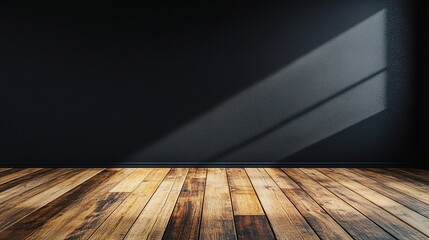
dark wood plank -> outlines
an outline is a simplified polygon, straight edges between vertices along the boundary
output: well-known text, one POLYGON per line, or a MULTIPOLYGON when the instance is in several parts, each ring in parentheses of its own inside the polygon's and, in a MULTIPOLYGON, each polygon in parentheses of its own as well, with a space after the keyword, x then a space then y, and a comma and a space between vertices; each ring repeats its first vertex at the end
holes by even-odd
POLYGON ((429 170, 425 169, 407 168, 398 168, 397 170, 411 174, 414 176, 419 178, 427 182, 429 182, 429 170))
POLYGON ((342 199, 361 212, 366 216, 388 232, 397 239, 425 239, 426 236, 404 222, 400 220, 395 216, 377 205, 373 203, 357 193, 349 189, 343 185, 344 181, 349 181, 346 176, 336 173, 335 168, 334 170, 326 169, 321 169, 317 170, 313 169, 305 169, 304 171, 310 175, 328 189, 342 199))
POLYGON ((201 219, 202 207, 206 181, 207 169, 203 168, 192 168, 189 172, 181 191, 177 202, 170 219, 163 237, 164 240, 175 239, 179 240, 192 239, 198 239, 201 219))
POLYGON ((271 229, 271 227, 266 217, 262 215, 236 215, 234 217, 237 230, 237 235, 238 239, 262 239, 266 240, 271 239, 275 239, 274 235, 271 229))
MULTIPOLYGON (((388 168, 387 170, 391 172, 393 174, 399 174, 403 176, 422 183, 426 185, 429 185, 429 176, 426 176, 417 174, 414 172, 396 168, 388 168)), ((429 175, 429 173, 427 173, 428 175, 429 175)))
POLYGON ((321 239, 352 239, 350 235, 321 207, 302 189, 288 176, 280 169, 276 168, 267 168, 266 170, 284 193, 288 197, 298 210, 312 227, 321 239))
POLYGON ((368 240, 373 239, 394 239, 391 235, 377 225, 361 213, 339 198, 316 181, 311 178, 299 169, 284 168, 285 173, 290 177, 303 189, 333 218, 355 239, 364 239, 368 240))
POLYGON ((274 234, 253 187, 249 179, 245 170, 241 168, 228 168, 227 171, 228 180, 230 189, 233 208, 234 218, 238 239, 275 239, 274 234))

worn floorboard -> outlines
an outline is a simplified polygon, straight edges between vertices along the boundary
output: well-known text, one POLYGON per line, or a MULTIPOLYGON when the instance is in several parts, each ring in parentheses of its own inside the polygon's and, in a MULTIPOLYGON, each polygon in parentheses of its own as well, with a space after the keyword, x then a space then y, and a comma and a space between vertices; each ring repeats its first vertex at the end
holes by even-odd
POLYGON ((197 239, 429 239, 429 171, 417 169, 379 168, 363 169, 347 168, 187 168, 24 168, 0 168, 0 239, 197 239))

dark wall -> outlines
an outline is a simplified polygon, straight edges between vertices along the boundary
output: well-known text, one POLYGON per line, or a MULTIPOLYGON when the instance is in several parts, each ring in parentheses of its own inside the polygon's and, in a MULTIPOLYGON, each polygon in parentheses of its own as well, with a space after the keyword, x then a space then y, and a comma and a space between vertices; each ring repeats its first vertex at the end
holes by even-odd
POLYGON ((416 32, 417 54, 417 70, 416 78, 418 85, 417 97, 418 115, 417 120, 419 143, 419 152, 420 154, 419 159, 422 166, 429 168, 429 81, 428 83, 429 75, 428 67, 429 65, 429 48, 428 44, 429 40, 429 33, 428 29, 429 23, 429 10, 425 1, 417 1, 416 11, 417 10, 416 32))
MULTIPOLYGON (((0 162, 7 164, 107 164, 153 162, 188 162, 183 158, 149 159, 134 154, 153 145, 241 93, 261 82, 269 76, 315 50, 384 9, 386 13, 386 95, 387 107, 381 111, 295 153, 282 159, 275 159, 275 163, 366 163, 370 164, 397 163, 413 163, 415 140, 413 57, 414 5, 409 1, 330 1, 262 2, 258 3, 240 2, 202 4, 166 3, 155 5, 128 6, 124 5, 80 5, 73 3, 57 3, 48 7, 40 5, 9 5, 0 7, 0 79, 0 132, 0 162)), ((232 144, 210 158, 188 161, 203 163, 218 163, 220 158, 234 153, 238 147, 244 149, 262 134, 273 128, 253 132, 251 126, 237 122, 241 130, 254 134, 242 142, 232 144)), ((239 133, 228 131, 228 123, 223 125, 226 139, 239 133)), ((215 149, 217 142, 209 142, 199 150, 215 149)), ((245 158, 237 157, 231 163, 250 162, 245 158)), ((255 163, 274 162, 262 158, 251 161, 255 163)), ((249 100, 242 108, 251 108, 253 103, 249 100)), ((182 151, 195 151, 192 145, 182 151)), ((281 102, 287 107, 290 102, 281 102)))

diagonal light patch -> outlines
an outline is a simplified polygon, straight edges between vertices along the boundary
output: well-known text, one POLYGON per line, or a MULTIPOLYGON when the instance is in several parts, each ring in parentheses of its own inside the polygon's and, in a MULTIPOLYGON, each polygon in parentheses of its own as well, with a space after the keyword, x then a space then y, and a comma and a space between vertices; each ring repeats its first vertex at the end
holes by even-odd
POLYGON ((385 31, 386 11, 382 10, 314 50, 308 53, 282 69, 223 103, 206 114, 151 145, 139 151, 127 160, 134 162, 202 162, 210 160, 217 161, 274 161, 306 147, 356 123, 386 108, 385 91, 386 74, 382 71, 386 68, 386 46, 385 31), (271 144, 286 150, 278 152, 267 146, 271 144), (320 124, 325 122, 335 123, 336 127, 320 124), (256 157, 248 158, 256 152, 260 153, 256 157), (267 131, 276 126, 276 131, 267 131), (337 122, 333 121, 332 116, 336 116, 337 122))

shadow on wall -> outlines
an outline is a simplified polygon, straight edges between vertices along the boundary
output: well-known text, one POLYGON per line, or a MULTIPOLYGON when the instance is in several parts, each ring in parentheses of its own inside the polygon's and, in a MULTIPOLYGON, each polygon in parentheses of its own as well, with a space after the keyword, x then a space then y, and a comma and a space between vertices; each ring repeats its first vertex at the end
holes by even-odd
POLYGON ((384 110, 387 106, 386 93, 387 78, 386 69, 386 10, 381 10, 375 14, 270 76, 225 102, 204 115, 135 154, 127 159, 128 163, 138 162, 153 163, 206 163, 210 161, 218 163, 235 162, 271 163, 278 162, 293 154, 384 110))

